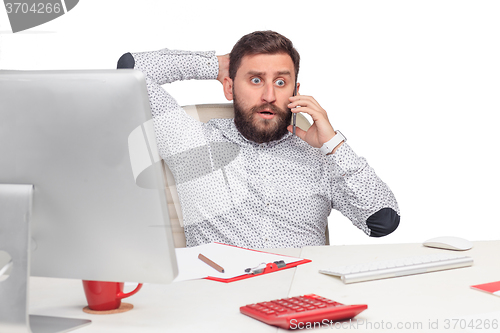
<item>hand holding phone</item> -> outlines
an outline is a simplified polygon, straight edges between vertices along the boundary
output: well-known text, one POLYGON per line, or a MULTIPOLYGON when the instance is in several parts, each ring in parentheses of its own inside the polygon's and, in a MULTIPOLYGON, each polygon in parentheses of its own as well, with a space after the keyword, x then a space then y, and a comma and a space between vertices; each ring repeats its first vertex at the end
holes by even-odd
POLYGON ((287 107, 295 114, 299 112, 305 114, 309 114, 311 117, 313 122, 306 132, 300 128, 295 128, 295 124, 292 120, 292 124, 288 127, 290 132, 296 132, 295 135, 303 140, 313 147, 320 148, 324 143, 329 141, 336 133, 329 121, 327 113, 312 96, 300 95, 290 97, 290 102, 287 107))

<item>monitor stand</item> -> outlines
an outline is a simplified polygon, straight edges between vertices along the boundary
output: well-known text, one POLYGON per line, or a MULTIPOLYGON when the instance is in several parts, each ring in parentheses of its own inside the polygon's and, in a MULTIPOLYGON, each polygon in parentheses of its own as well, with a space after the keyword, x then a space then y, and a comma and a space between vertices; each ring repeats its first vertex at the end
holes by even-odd
POLYGON ((28 315, 28 298, 30 270, 30 245, 31 241, 30 224, 33 195, 33 185, 8 185, 0 184, 0 251, 5 251, 12 258, 11 263, 12 268, 10 276, 6 279, 0 282, 0 332, 21 333, 61 333, 70 331, 91 324, 90 320, 64 318, 33 315, 28 315))

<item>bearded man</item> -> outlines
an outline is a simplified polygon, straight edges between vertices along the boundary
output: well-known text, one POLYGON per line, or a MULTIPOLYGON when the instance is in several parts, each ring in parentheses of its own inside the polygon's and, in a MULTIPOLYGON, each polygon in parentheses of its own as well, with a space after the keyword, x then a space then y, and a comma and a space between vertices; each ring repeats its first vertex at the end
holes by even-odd
POLYGON ((274 31, 257 31, 241 37, 228 55, 216 56, 214 52, 191 52, 165 49, 153 52, 125 53, 118 62, 118 68, 135 68, 145 74, 160 155, 165 161, 174 175, 182 209, 187 247, 216 242, 249 248, 276 248, 324 245, 328 217, 332 209, 338 210, 369 236, 380 237, 392 232, 399 226, 400 214, 395 197, 389 188, 375 173, 364 158, 357 156, 347 143, 342 133, 333 129, 326 112, 313 97, 300 95, 298 79, 300 56, 289 39, 274 31), (188 115, 160 85, 187 79, 218 79, 222 84, 225 97, 233 102, 235 119, 213 119, 206 123, 199 122, 188 115), (308 113, 314 122, 307 131, 291 126, 292 113, 308 113))

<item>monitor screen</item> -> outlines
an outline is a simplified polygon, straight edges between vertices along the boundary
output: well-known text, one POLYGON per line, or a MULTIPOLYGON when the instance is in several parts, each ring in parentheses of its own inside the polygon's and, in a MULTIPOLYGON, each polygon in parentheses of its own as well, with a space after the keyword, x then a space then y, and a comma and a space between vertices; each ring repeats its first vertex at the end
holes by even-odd
POLYGON ((37 276, 109 281, 170 283, 177 274, 177 267, 165 196, 162 163, 158 155, 147 91, 143 73, 133 70, 99 70, 93 71, 0 71, 0 184, 34 184, 31 223, 31 276, 37 276))

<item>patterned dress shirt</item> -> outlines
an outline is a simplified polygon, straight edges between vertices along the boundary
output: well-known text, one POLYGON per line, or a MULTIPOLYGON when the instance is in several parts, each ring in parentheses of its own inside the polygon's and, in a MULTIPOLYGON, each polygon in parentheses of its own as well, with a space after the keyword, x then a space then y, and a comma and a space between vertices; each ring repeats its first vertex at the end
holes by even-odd
POLYGON ((260 144, 248 140, 239 133, 232 119, 213 119, 205 124, 189 116, 165 90, 162 85, 176 81, 194 79, 216 79, 218 74, 218 61, 214 52, 190 52, 164 49, 160 51, 123 54, 118 63, 118 68, 135 68, 145 74, 160 155, 170 168, 175 179, 181 205, 187 246, 194 246, 215 241, 248 248, 268 248, 299 247, 325 244, 325 230, 331 209, 336 209, 351 220, 353 224, 370 236, 383 236, 395 230, 399 223, 399 208, 392 192, 362 157, 358 157, 346 142, 334 154, 326 155, 289 132, 279 140, 260 144))

